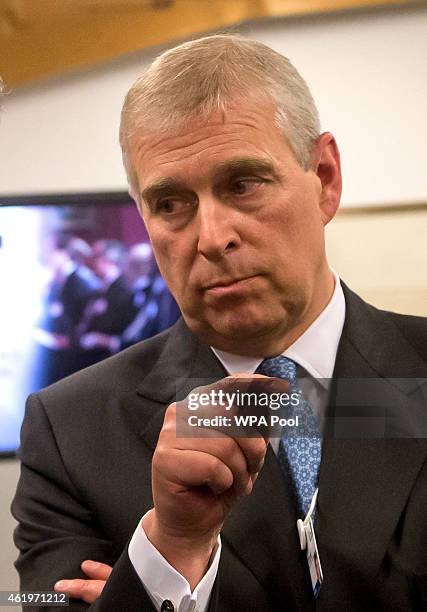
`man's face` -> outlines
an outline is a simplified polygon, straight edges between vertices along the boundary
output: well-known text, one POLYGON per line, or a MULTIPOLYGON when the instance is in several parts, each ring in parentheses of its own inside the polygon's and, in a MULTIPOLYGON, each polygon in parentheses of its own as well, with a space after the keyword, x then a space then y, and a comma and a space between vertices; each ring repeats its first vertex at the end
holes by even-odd
POLYGON ((261 105, 231 106, 224 115, 215 114, 207 121, 194 120, 183 130, 161 136, 147 136, 133 147, 132 154, 140 188, 142 213, 160 269, 190 328, 210 345, 233 352, 262 355, 278 344, 290 344, 324 307, 331 294, 331 277, 325 260, 323 227, 326 222, 320 206, 322 183, 314 171, 303 171, 283 135, 273 123, 274 108, 261 105))

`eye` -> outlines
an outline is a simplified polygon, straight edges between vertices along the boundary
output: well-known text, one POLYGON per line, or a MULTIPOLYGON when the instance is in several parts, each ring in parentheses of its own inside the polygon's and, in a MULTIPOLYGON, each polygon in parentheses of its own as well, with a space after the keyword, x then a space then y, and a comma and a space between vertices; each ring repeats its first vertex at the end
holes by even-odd
POLYGON ((263 181, 257 177, 250 178, 240 178, 232 181, 230 187, 231 192, 237 195, 248 195, 254 192, 263 181))
POLYGON ((187 201, 173 198, 166 198, 160 201, 156 204, 155 211, 156 213, 166 215, 166 216, 178 214, 187 210, 191 207, 191 203, 187 201))

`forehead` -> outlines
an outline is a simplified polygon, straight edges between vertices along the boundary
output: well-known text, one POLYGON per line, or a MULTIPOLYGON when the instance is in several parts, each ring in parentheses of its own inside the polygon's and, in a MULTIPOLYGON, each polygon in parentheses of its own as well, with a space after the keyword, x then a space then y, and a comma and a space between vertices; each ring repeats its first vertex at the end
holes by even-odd
POLYGON ((227 166, 226 162, 241 159, 264 160, 275 166, 286 157, 294 157, 283 133, 274 123, 275 109, 273 104, 265 103, 258 106, 254 105, 231 107, 225 111, 212 114, 208 119, 194 119, 178 129, 171 129, 162 134, 150 132, 135 140, 131 149, 132 162, 138 178, 140 189, 144 189, 150 184, 166 178, 187 179, 193 172, 210 179, 221 167, 227 166))

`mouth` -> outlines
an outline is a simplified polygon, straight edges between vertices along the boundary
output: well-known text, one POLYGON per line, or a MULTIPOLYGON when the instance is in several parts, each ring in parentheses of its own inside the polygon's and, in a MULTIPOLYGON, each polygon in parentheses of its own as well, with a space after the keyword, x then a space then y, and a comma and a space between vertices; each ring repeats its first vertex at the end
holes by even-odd
POLYGON ((250 283, 260 275, 253 275, 251 276, 234 279, 221 280, 204 287, 204 291, 209 294, 214 295, 226 295, 245 290, 250 283))

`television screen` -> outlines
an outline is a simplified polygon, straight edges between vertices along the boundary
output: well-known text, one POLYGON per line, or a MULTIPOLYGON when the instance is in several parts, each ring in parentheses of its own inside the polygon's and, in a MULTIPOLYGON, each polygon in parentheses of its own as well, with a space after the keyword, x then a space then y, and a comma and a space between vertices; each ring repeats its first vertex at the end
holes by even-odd
POLYGON ((124 194, 94 194, 96 195, 20 198, 2 198, 0 208, 0 281, 2 290, 0 304, 0 454, 12 454, 19 445, 19 436, 26 398, 28 394, 111 355, 172 325, 180 314, 176 303, 168 291, 155 263, 146 231, 134 203, 124 194))

